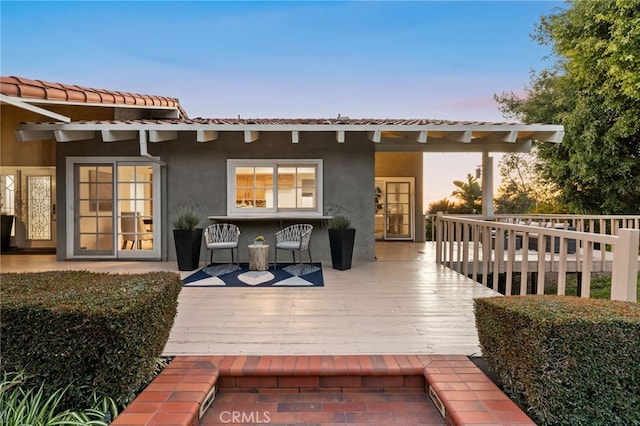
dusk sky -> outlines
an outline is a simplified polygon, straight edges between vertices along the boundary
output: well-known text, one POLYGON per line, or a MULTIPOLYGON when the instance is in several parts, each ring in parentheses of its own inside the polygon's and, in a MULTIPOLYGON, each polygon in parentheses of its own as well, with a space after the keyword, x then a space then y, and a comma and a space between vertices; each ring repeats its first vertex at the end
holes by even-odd
MULTIPOLYGON (((113 90, 176 97, 190 117, 297 118, 332 118, 339 114, 353 118, 422 118, 505 122, 492 95, 511 91, 520 93, 530 81, 530 72, 548 66, 549 48, 537 45, 530 37, 539 18, 566 4, 554 1, 354 1, 223 2, 219 1, 176 2, 162 1, 60 2, 0 1, 1 74, 113 90)), ((480 155, 427 154, 425 164, 427 203, 448 196, 454 190, 452 180, 462 180, 481 162, 480 155)))

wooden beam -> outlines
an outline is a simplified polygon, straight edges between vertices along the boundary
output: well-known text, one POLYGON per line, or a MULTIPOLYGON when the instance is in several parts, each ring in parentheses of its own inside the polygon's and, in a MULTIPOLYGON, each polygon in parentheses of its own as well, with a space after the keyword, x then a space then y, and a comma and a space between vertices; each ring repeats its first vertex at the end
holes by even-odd
POLYGON ((564 135, 565 131, 553 131, 551 132, 539 131, 535 132, 531 135, 531 139, 545 142, 560 143, 562 142, 564 135))
POLYGON ((259 132, 257 131, 244 130, 244 142, 247 143, 251 143, 259 139, 259 132))
POLYGON ((106 130, 102 130, 101 134, 103 142, 112 142, 130 140, 137 140, 139 132, 135 131, 120 131, 106 130))
POLYGON ((344 143, 345 141, 345 131, 343 130, 338 130, 340 131, 336 131, 336 139, 338 143, 344 143))
POLYGON ((445 137, 448 139, 459 142, 466 143, 470 143, 472 139, 472 131, 466 130, 468 131, 460 131, 448 132, 445 137))
POLYGON ((177 139, 177 131, 169 131, 149 130, 149 142, 161 142, 166 141, 173 140, 177 139))
POLYGON ((65 142, 95 139, 95 131, 76 131, 58 130, 54 130, 55 139, 59 142, 65 142))
POLYGON ((368 139, 374 142, 375 143, 380 143, 381 141, 381 137, 382 131, 380 130, 374 130, 376 131, 371 131, 367 132, 368 139))
POLYGON ((199 143, 214 141, 218 139, 218 131, 214 130, 197 130, 197 142, 201 142, 199 143))
POLYGON ((295 144, 299 143, 299 131, 293 131, 291 132, 292 136, 292 143, 295 144))
POLYGON ((44 130, 40 131, 24 130, 16 130, 16 139, 21 142, 35 141, 38 140, 47 140, 56 139, 53 131, 44 130))

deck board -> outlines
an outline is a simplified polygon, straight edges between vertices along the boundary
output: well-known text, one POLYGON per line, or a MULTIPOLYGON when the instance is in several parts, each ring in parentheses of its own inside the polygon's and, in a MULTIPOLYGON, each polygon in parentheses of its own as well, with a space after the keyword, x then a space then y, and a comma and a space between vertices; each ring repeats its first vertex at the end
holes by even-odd
MULTIPOLYGON (((334 271, 329 264, 323 262, 324 288, 184 288, 179 297, 178 313, 165 350, 166 354, 224 355, 381 354, 480 354, 473 310, 473 298, 492 296, 497 293, 443 266, 435 264, 434 246, 430 243, 386 242, 376 244, 377 262, 356 262, 349 271, 334 271)), ((56 262, 53 256, 2 255, 1 262, 3 272, 63 269, 80 269, 129 273, 153 270, 176 270, 176 262, 56 262)))

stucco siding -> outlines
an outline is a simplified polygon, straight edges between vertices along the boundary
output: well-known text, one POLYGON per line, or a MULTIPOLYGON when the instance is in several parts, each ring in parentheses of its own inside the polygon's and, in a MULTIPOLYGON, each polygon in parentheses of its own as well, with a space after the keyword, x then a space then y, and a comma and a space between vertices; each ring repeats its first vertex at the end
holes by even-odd
MULTIPOLYGON (((196 143, 194 133, 180 132, 177 140, 149 144, 149 153, 162 159, 167 165, 163 168, 166 184, 162 223, 167 258, 175 261, 175 254, 171 223, 180 202, 189 201, 197 205, 202 217, 202 227, 211 223, 206 217, 210 215, 225 215, 227 211, 227 159, 323 159, 323 213, 327 213, 331 207, 339 207, 349 213, 357 230, 354 260, 375 260, 375 244, 373 226, 374 204, 371 196, 374 183, 374 146, 366 137, 366 133, 355 133, 343 144, 336 143, 334 132, 301 134, 300 143, 292 144, 290 132, 261 132, 259 140, 252 143, 244 143, 242 132, 220 132, 218 140, 206 143, 196 143)), ((98 140, 78 143, 58 144, 58 188, 65 188, 66 171, 66 156, 139 156, 138 141, 105 143, 98 140)), ((293 221, 276 219, 271 221, 236 221, 241 228, 240 259, 247 261, 247 245, 258 235, 264 235, 268 242, 273 241, 275 232, 293 221)), ((311 245, 313 261, 330 261, 330 254, 326 222, 313 220, 314 230, 311 245)), ((66 239, 64 235, 66 209, 64 191, 58 191, 58 202, 61 207, 58 219, 58 257, 62 258, 66 250, 66 239)), ((289 253, 279 252, 279 259, 290 260, 289 253)), ((206 259, 207 253, 203 246, 201 259, 206 259)))

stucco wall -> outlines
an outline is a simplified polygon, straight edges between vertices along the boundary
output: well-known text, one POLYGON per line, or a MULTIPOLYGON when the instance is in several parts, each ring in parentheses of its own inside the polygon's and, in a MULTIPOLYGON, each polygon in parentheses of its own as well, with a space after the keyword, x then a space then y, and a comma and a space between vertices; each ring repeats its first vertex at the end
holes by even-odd
POLYGON ((423 201, 422 197, 423 191, 423 153, 375 153, 375 175, 381 177, 415 177, 414 216, 415 241, 425 241, 423 211, 423 201))
MULTIPOLYGON (((166 193, 162 224, 168 260, 176 260, 171 225, 171 221, 180 202, 191 201, 197 204, 203 217, 201 224, 205 226, 210 223, 205 216, 226 214, 226 187, 227 159, 263 158, 268 159, 289 159, 323 158, 324 213, 330 206, 339 206, 350 213, 356 230, 354 261, 373 261, 375 245, 373 225, 374 207, 370 194, 374 185, 374 145, 366 137, 366 133, 350 133, 346 143, 340 144, 335 141, 335 133, 302 133, 299 144, 292 144, 290 132, 261 132, 259 140, 249 144, 245 143, 241 132, 220 132, 218 140, 207 143, 196 143, 194 132, 180 132, 178 140, 149 144, 149 152, 167 163, 163 171, 166 181, 166 193)), ((58 167, 57 172, 58 188, 64 188, 66 176, 65 166, 66 156, 139 156, 138 141, 110 143, 95 141, 69 144, 58 144, 58 167)), ((272 243, 276 231, 293 222, 276 220, 255 222, 241 221, 236 222, 241 229, 240 259, 247 261, 247 246, 256 235, 263 235, 272 243)), ((330 254, 326 224, 321 221, 312 221, 314 228, 311 245, 314 261, 330 261, 330 254)), ((61 208, 58 220, 58 258, 64 257, 66 242, 64 231, 66 208, 61 208)), ((65 207, 63 191, 58 191, 58 204, 65 207)), ((290 254, 279 251, 279 259, 290 260, 290 254)), ((207 253, 203 248, 201 258, 205 260, 207 253)))
POLYGON ((16 139, 15 131, 21 122, 30 121, 44 121, 43 116, 17 108, 10 105, 4 104, 0 106, 1 126, 0 151, 0 166, 55 166, 55 151, 56 149, 55 140, 44 141, 18 142, 16 139))

